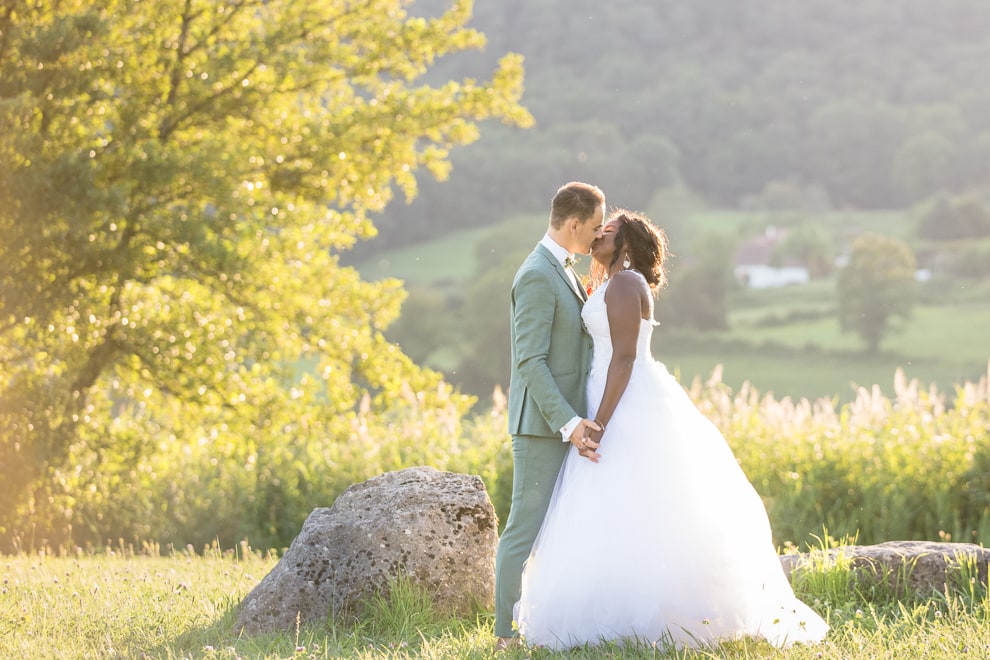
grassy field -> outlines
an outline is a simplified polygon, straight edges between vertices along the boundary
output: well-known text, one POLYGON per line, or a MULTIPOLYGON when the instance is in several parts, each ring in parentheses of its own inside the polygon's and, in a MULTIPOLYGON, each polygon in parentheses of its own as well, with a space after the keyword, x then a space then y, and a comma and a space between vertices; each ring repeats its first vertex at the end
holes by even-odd
POLYGON ((941 393, 952 392, 940 384, 976 380, 980 374, 961 368, 936 362, 918 362, 903 367, 896 357, 880 357, 867 359, 853 355, 842 356, 796 351, 792 353, 733 352, 717 355, 690 347, 679 349, 675 343, 666 350, 670 355, 665 359, 665 351, 654 347, 654 353, 686 387, 695 379, 707 380, 716 369, 721 369, 721 381, 737 392, 746 381, 762 394, 771 394, 778 398, 806 399, 833 398, 840 403, 847 403, 855 398, 858 388, 879 385, 884 393, 890 395, 896 370, 901 367, 908 379, 916 379, 925 386, 937 384, 941 393))
POLYGON ((680 373, 685 383, 697 377, 706 378, 718 364, 724 367, 724 382, 736 389, 747 380, 757 389, 783 396, 813 398, 835 395, 841 401, 850 401, 857 387, 879 384, 887 393, 897 368, 924 384, 935 384, 942 392, 951 392, 955 384, 977 379, 986 373, 990 352, 990 295, 983 284, 986 296, 961 296, 953 302, 935 304, 923 302, 914 308, 911 319, 898 325, 883 342, 881 352, 874 355, 864 353, 857 335, 841 332, 836 316, 835 283, 830 280, 773 290, 733 292, 730 304, 730 331, 723 332, 665 335, 660 331, 654 343, 654 354, 680 373))
MULTIPOLYGON (((170 557, 135 556, 128 553, 58 557, 35 555, 4 558, 4 580, 0 597, 0 658, 349 658, 489 658, 495 655, 491 615, 485 611, 466 619, 452 619, 435 612, 427 598, 411 589, 400 590, 390 599, 373 602, 361 621, 347 626, 330 621, 277 634, 254 637, 238 635, 233 629, 237 604, 273 566, 276 559, 250 552, 197 554, 182 552, 170 557)), ((925 658, 934 660, 990 656, 990 604, 985 583, 965 583, 957 590, 920 597, 852 588, 848 569, 835 565, 818 567, 795 577, 795 592, 826 618, 832 629, 823 644, 777 650, 760 641, 744 640, 705 650, 667 650, 646 645, 622 649, 613 644, 571 651, 566 658, 784 658, 788 659, 839 658, 858 660, 882 658, 925 658)), ((562 657, 540 649, 516 649, 498 656, 508 659, 562 657)))
POLYGON ((689 383, 695 378, 706 378, 718 365, 722 365, 724 383, 737 390, 745 380, 761 391, 794 398, 815 398, 834 395, 841 401, 852 400, 857 387, 878 384, 889 393, 895 371, 900 368, 908 377, 927 385, 935 384, 941 392, 951 392, 954 384, 976 380, 986 373, 990 352, 990 306, 973 303, 916 307, 911 320, 886 340, 880 353, 873 355, 863 353, 855 335, 840 333, 836 318, 826 310, 834 309, 834 303, 817 297, 814 301, 791 303, 780 301, 765 305, 740 305, 731 313, 731 331, 692 334, 658 332, 653 345, 654 355, 679 374, 682 383, 689 383), (804 312, 810 318, 776 322, 795 312, 804 312))
POLYGON ((468 279, 477 269, 477 246, 482 243, 489 232, 490 228, 473 228, 448 234, 435 240, 395 249, 372 257, 357 266, 365 280, 378 280, 390 277, 397 277, 409 284, 427 286, 442 286, 468 279))

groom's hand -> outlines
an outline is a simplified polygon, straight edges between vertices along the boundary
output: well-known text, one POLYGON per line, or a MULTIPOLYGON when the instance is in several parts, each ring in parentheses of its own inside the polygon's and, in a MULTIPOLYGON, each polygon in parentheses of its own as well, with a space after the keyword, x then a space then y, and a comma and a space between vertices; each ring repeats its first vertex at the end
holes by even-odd
POLYGON ((599 446, 599 440, 602 429, 595 421, 587 419, 582 419, 572 432, 569 439, 572 444, 577 447, 580 455, 595 463, 599 461, 600 455, 596 451, 599 446))

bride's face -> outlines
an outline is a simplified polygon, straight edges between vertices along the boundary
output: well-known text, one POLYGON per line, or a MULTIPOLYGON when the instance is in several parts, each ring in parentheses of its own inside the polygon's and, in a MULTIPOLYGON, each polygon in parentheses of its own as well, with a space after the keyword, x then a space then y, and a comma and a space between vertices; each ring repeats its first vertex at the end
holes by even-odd
POLYGON ((616 233, 622 221, 613 218, 600 227, 591 248, 591 255, 594 260, 606 266, 609 264, 615 251, 614 241, 616 233))

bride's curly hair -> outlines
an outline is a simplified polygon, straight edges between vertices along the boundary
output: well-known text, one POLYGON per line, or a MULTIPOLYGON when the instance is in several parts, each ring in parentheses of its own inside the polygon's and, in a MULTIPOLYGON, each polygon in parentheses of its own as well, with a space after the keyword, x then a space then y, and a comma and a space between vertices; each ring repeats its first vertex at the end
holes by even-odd
POLYGON ((667 282, 665 263, 669 253, 668 241, 665 232, 656 226, 645 216, 625 209, 617 209, 610 214, 609 220, 618 220, 620 224, 614 235, 614 244, 615 250, 608 266, 594 262, 591 271, 591 282, 597 288, 620 259, 628 257, 630 263, 629 268, 639 271, 646 279, 654 296, 667 282))

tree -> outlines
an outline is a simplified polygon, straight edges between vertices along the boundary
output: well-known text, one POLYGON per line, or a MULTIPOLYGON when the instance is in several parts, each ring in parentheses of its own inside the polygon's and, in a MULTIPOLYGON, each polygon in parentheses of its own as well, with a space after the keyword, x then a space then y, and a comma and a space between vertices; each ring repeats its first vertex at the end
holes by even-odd
MULTIPOLYGON (((294 443, 348 441, 359 409, 417 416, 439 406, 462 412, 470 402, 453 394, 436 373, 419 368, 383 338, 382 331, 398 314, 403 293, 397 280, 367 283, 337 261, 340 252, 375 233, 368 214, 381 211, 399 190, 411 199, 417 192, 416 172, 446 177, 450 148, 476 140, 478 121, 493 118, 521 127, 533 121, 521 105, 522 58, 507 54, 486 83, 469 78, 432 85, 422 79, 437 57, 483 46, 484 35, 464 27, 471 14, 471 0, 454 0, 448 11, 430 19, 409 16, 401 0, 307 2, 303 0, 186 0, 35 3, 13 0, 0 9, 0 288, 0 538, 8 549, 16 537, 101 543, 111 534, 140 533, 143 515, 178 516, 168 502, 148 502, 140 485, 154 480, 156 452, 175 445, 210 445, 216 456, 235 455, 255 477, 249 499, 262 499, 267 474, 258 462, 294 443), (87 493, 108 494, 120 487, 119 506, 87 507, 87 493)), ((284 518, 277 502, 255 504, 284 518)))
POLYGON ((833 240, 819 223, 803 222, 785 235, 782 243, 775 252, 774 257, 779 258, 792 257, 806 266, 811 278, 820 278, 830 274, 832 267, 832 254, 833 240))
POLYGON ((990 235, 990 209, 980 195, 970 194, 951 198, 945 195, 939 195, 924 205, 918 215, 917 234, 922 238, 939 241, 980 238, 990 235))
POLYGON ((909 246, 896 238, 875 234, 864 234, 853 242, 849 263, 839 272, 838 283, 839 304, 838 309, 842 330, 855 332, 865 341, 869 352, 877 352, 882 339, 890 330, 892 320, 909 318, 915 295, 915 258, 909 246))
POLYGON ((736 238, 728 233, 706 232, 694 241, 694 248, 691 252, 692 259, 681 265, 676 260, 670 270, 670 287, 660 294, 657 310, 657 317, 663 324, 706 330, 723 330, 728 328, 728 293, 732 284, 733 258, 736 246, 736 238))
POLYGON ((892 163, 892 177, 903 199, 911 203, 930 197, 951 188, 951 170, 955 155, 958 151, 957 146, 940 134, 932 130, 910 136, 898 150, 892 163))

